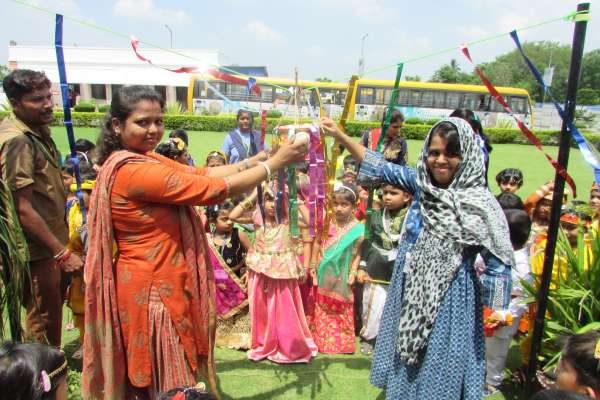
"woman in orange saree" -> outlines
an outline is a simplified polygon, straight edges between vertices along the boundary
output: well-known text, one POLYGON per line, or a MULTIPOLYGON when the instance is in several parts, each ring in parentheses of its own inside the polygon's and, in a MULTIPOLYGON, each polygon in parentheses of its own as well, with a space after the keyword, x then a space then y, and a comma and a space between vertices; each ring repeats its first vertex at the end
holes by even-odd
POLYGON ((194 386, 201 375, 216 392, 213 352, 216 314, 214 276, 207 260, 208 250, 205 233, 193 206, 218 203, 228 196, 247 192, 270 175, 271 171, 301 159, 306 150, 306 146, 294 145, 282 146, 276 154, 264 162, 264 153, 242 163, 210 169, 185 166, 152 152, 164 134, 163 115, 164 101, 155 91, 141 86, 123 87, 114 94, 106 122, 101 135, 101 168, 91 200, 88 220, 90 245, 86 260, 85 332, 82 392, 84 399, 116 399, 155 398, 157 394, 176 386, 194 386), (113 242, 118 254, 113 258, 113 242))

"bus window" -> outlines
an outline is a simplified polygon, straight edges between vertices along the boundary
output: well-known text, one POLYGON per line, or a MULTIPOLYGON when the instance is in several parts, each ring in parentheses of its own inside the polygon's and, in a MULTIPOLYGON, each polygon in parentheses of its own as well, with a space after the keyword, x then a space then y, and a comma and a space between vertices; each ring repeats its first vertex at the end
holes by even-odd
POLYGON ((461 107, 466 108, 472 110, 477 110, 480 100, 480 95, 475 93, 466 93, 463 95, 463 99, 461 107))
POLYGON ((227 95, 226 96, 232 100, 248 100, 249 96, 247 91, 247 87, 244 85, 233 84, 229 84, 228 87, 227 95))
POLYGON ((446 96, 446 92, 438 91, 432 92, 433 94, 433 107, 436 108, 445 108, 446 96))
POLYGON ((175 88, 176 92, 176 98, 177 102, 179 102, 186 111, 187 109, 187 87, 179 87, 179 86, 175 88))
POLYGON ((462 93, 450 92, 449 91, 446 95, 446 104, 445 108, 451 109, 455 109, 460 108, 461 99, 462 93))
POLYGON ((375 89, 371 87, 359 87, 358 92, 358 103, 361 104, 373 104, 374 102, 374 95, 375 89))
POLYGON ((490 106, 491 111, 496 112, 503 112, 505 111, 502 105, 495 99, 494 98, 491 102, 491 108, 490 106))
POLYGON ((388 105, 390 101, 392 92, 393 89, 382 88, 378 88, 376 89, 375 90, 375 104, 380 105, 388 105))
POLYGON ((408 90, 400 89, 400 90, 398 98, 398 103, 399 105, 408 106, 409 104, 409 92, 408 90))
POLYGON ((527 113, 527 107, 526 105, 527 103, 525 98, 521 97, 512 96, 509 100, 509 104, 511 109, 516 113, 523 114, 527 113))
POLYGON ((429 91, 424 91, 423 93, 422 91, 421 102, 421 107, 426 107, 430 108, 433 107, 433 92, 429 91))
POLYGON ((274 97, 275 97, 273 101, 283 102, 287 103, 290 99, 292 93, 288 90, 279 88, 278 87, 274 87, 275 92, 274 97))
MULTIPOLYGON (((272 86, 264 85, 259 85, 259 86, 261 90, 261 101, 268 102, 272 102, 273 100, 273 88, 272 86)), ((256 96, 254 92, 252 92, 252 98, 256 98, 256 96)))
POLYGON ((477 108, 477 110, 482 111, 488 111, 490 110, 491 96, 489 95, 480 94, 479 97, 477 108))

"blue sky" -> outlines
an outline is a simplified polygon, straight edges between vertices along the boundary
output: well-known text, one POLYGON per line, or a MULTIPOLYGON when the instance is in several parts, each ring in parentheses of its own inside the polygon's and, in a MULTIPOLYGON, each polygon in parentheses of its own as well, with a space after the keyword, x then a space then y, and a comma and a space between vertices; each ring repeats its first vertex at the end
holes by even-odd
MULTIPOLYGON (((576 8, 577 1, 567 0, 423 0, 419 1, 353 0, 254 1, 234 0, 207 1, 201 0, 22 0, 68 15, 89 20, 113 30, 168 47, 170 38, 165 23, 172 29, 175 49, 199 48, 219 50, 223 64, 266 65, 271 76, 292 77, 294 67, 299 67, 300 77, 310 80, 323 75, 339 81, 357 71, 362 36, 366 34, 365 55, 367 71, 432 52, 563 15, 576 8)), ((4 17, 0 29, 0 63, 6 63, 8 41, 13 40, 20 44, 49 45, 53 43, 53 17, 9 0, 0 0, 0 14, 4 17)), ((65 21, 65 44, 124 47, 130 43, 125 39, 65 21)), ((572 24, 560 21, 547 26, 521 32, 522 40, 547 40, 570 44, 572 37, 572 24)), ((428 79, 433 71, 455 57, 465 69, 469 69, 461 54, 457 51, 407 64, 403 73, 428 79)), ((500 39, 470 48, 475 62, 485 62, 515 47, 508 35, 500 39)), ((600 47, 600 14, 594 14, 595 5, 592 1, 592 20, 588 28, 586 51, 600 47)), ((369 75, 378 78, 393 79, 395 71, 391 68, 369 75)))

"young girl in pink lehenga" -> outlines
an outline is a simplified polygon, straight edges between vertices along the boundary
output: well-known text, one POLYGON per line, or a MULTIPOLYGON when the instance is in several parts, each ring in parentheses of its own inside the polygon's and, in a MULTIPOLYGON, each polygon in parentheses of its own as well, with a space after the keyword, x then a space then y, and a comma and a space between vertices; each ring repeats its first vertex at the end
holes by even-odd
MULTIPOLYGON (((258 209, 255 213, 254 221, 256 234, 255 243, 248 253, 246 260, 248 271, 248 295, 250 308, 252 344, 247 356, 255 362, 266 358, 276 363, 291 363, 308 362, 317 354, 317 348, 313 340, 305 318, 298 282, 304 278, 305 271, 297 252, 299 239, 293 239, 290 234, 287 220, 276 222, 275 194, 267 188, 264 192, 264 205, 265 219, 264 223, 258 209)), ((252 202, 254 194, 249 199, 245 200, 232 211, 230 218, 234 219, 246 209, 253 208, 252 202)))

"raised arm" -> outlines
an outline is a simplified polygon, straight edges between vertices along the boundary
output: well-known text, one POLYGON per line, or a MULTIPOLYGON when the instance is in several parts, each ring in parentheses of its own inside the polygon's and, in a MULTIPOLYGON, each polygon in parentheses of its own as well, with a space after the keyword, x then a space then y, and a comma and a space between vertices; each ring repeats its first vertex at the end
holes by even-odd
POLYGON ((359 174, 357 178, 358 185, 367 186, 377 186, 384 182, 388 182, 400 187, 404 190, 414 195, 418 189, 414 169, 388 162, 384 159, 382 154, 367 149, 340 130, 336 123, 332 120, 324 117, 321 121, 321 125, 325 133, 332 137, 347 148, 352 155, 360 164, 359 174))

